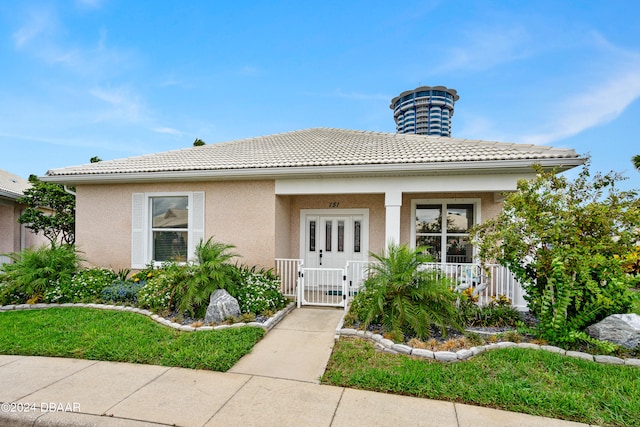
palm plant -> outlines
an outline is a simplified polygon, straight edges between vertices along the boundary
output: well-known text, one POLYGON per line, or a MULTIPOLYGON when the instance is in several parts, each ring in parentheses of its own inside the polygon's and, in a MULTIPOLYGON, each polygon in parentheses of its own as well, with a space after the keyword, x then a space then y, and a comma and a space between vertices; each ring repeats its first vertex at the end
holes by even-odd
POLYGON ((176 306, 180 312, 187 312, 193 315, 207 306, 211 294, 218 289, 225 289, 233 296, 237 296, 237 268, 228 262, 237 255, 231 251, 235 246, 215 241, 210 237, 206 242, 200 242, 196 248, 196 263, 191 268, 191 275, 182 284, 178 284, 176 291, 176 306))
POLYGON ((438 326, 444 336, 448 327, 460 329, 460 317, 455 306, 456 296, 446 278, 432 270, 421 268, 426 262, 432 261, 431 257, 419 248, 413 250, 404 245, 390 244, 385 255, 372 254, 376 261, 370 269, 370 277, 365 283, 365 290, 367 297, 364 322, 366 326, 376 319, 380 319, 385 330, 395 335, 409 333, 421 339, 430 337, 432 324, 438 326))
POLYGON ((639 171, 640 171, 640 155, 636 155, 632 157, 632 162, 635 168, 639 171))
POLYGON ((7 255, 14 263, 5 264, 0 267, 0 284, 4 284, 0 292, 0 302, 25 302, 34 303, 41 300, 46 290, 58 281, 68 282, 78 270, 81 260, 80 256, 73 245, 58 245, 44 246, 36 248, 29 248, 19 252, 11 253, 7 255))

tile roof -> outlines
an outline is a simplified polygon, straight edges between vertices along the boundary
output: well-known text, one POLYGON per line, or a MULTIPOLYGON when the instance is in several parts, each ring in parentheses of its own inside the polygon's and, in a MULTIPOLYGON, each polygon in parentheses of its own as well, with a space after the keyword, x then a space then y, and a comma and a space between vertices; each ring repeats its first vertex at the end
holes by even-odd
POLYGON ((23 196, 23 192, 31 186, 28 180, 26 180, 18 176, 8 172, 0 169, 0 195, 14 199, 18 198, 23 196))
POLYGON ((158 153, 50 170, 46 173, 48 177, 84 175, 126 174, 180 171, 207 171, 246 170, 249 175, 251 170, 270 168, 314 167, 359 165, 422 164, 518 160, 530 160, 534 162, 546 159, 580 159, 574 150, 531 145, 415 135, 325 128, 312 128, 302 130, 158 153))

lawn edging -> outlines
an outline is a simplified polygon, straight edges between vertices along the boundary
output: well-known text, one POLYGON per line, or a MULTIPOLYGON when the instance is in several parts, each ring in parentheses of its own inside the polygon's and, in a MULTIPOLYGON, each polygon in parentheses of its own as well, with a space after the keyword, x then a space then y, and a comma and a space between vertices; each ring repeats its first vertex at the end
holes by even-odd
POLYGON ((137 313, 148 317, 160 324, 178 330, 188 332, 219 330, 237 327, 250 326, 259 327, 264 329, 268 332, 274 327, 291 311, 296 307, 295 302, 290 302, 286 307, 276 313, 263 323, 257 322, 242 322, 231 324, 225 324, 214 326, 202 326, 194 327, 173 322, 148 310, 135 307, 105 304, 87 303, 46 303, 10 305, 0 306, 0 312, 19 310, 30 310, 54 308, 74 307, 93 308, 97 309, 137 313))
POLYGON ((403 344, 399 344, 376 333, 348 328, 343 328, 344 314, 339 323, 334 337, 336 341, 341 337, 356 337, 373 341, 376 348, 384 352, 395 354, 402 354, 435 360, 439 362, 457 362, 467 360, 486 351, 513 347, 552 352, 568 357, 578 358, 604 364, 640 367, 640 359, 632 358, 622 358, 604 355, 592 355, 584 352, 570 351, 554 346, 529 343, 516 343, 507 341, 480 346, 475 346, 468 349, 462 349, 455 352, 451 351, 434 351, 416 348, 403 344))

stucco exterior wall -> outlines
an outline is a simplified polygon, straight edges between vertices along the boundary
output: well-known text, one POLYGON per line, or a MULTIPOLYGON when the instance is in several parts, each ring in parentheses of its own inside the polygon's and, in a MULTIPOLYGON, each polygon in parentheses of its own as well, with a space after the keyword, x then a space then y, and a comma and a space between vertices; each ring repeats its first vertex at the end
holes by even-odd
POLYGON ((37 234, 17 222, 24 207, 24 206, 16 203, 11 200, 2 200, 0 203, 0 263, 7 260, 2 258, 2 254, 14 252, 19 252, 25 248, 41 246, 50 242, 41 234, 37 234))
POLYGON ((77 185, 76 230, 76 241, 79 248, 83 253, 88 265, 103 266, 115 269, 131 268, 132 193, 200 191, 205 191, 205 236, 236 246, 235 252, 241 255, 238 262, 272 268, 275 255, 275 230, 276 204, 273 181, 218 181, 211 182, 86 185, 77 185))

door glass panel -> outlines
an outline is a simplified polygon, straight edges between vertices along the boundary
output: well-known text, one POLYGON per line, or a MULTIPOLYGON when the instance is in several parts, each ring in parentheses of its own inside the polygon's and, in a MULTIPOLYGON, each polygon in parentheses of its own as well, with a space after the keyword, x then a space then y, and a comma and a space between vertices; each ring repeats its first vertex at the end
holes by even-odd
POLYGON ((329 253, 332 249, 332 221, 326 221, 325 226, 325 251, 329 253))
POLYGON ((431 233, 440 232, 442 229, 442 205, 417 205, 416 210, 416 233, 431 233))
POLYGON ((310 222, 309 220, 309 251, 313 253, 316 249, 316 222, 315 220, 311 220, 310 222))
POLYGON ((360 253, 361 251, 361 221, 354 221, 354 252, 356 253, 360 253))
POLYGON ((473 205, 447 205, 447 232, 466 233, 470 229, 473 224, 473 205))
POLYGON ((337 251, 340 252, 344 252, 344 237, 345 225, 344 221, 340 220, 339 222, 338 220, 338 234, 337 251))

